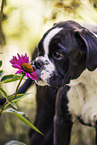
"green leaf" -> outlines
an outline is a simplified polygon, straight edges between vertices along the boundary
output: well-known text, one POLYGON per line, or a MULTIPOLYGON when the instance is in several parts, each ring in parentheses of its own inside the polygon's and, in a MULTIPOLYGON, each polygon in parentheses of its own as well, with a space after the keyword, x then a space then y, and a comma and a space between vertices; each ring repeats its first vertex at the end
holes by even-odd
POLYGON ((26 96, 30 94, 31 93, 25 93, 21 94, 17 94, 16 98, 14 100, 15 94, 10 96, 9 95, 7 99, 8 99, 7 105, 6 103, 5 107, 6 107, 10 104, 11 105, 16 109, 17 109, 17 105, 15 103, 26 96))
POLYGON ((17 109, 17 107, 16 103, 15 103, 11 101, 7 100, 6 104, 4 105, 5 109, 9 104, 14 108, 17 109))
POLYGON ((0 68, 2 65, 2 61, 0 59, 0 68))
POLYGON ((26 96, 30 94, 31 93, 25 93, 21 94, 17 94, 16 98, 14 100, 15 94, 8 97, 9 102, 11 99, 13 103, 14 101, 14 103, 18 101, 26 96), (12 98, 13 98, 13 99, 12 100, 12 98))
POLYGON ((1 87, 0 90, 1 94, 2 93, 5 98, 7 98, 7 94, 1 87))
POLYGON ((16 103, 15 103, 11 101, 7 103, 11 104, 10 105, 16 109, 17 109, 17 107, 16 103))
POLYGON ((9 108, 5 110, 1 113, 10 113, 16 116, 17 117, 23 122, 34 130, 43 135, 43 133, 38 130, 30 121, 28 117, 26 117, 26 116, 23 112, 19 112, 14 109, 10 108, 9 108))
POLYGON ((7 83, 19 80, 21 77, 22 76, 17 75, 9 74, 11 75, 6 75, 1 78, 1 82, 3 83, 7 83))
POLYGON ((2 76, 3 72, 3 70, 0 70, 0 76, 2 76))
POLYGON ((4 144, 7 145, 27 145, 24 143, 19 141, 13 140, 10 141, 4 144))

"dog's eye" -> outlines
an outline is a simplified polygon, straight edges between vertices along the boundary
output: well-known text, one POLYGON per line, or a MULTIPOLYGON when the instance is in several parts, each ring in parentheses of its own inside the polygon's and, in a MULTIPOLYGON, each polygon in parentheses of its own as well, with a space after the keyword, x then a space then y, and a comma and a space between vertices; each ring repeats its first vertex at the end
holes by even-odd
POLYGON ((55 51, 53 55, 55 57, 53 58, 59 59, 59 60, 63 58, 63 54, 58 51, 55 51))

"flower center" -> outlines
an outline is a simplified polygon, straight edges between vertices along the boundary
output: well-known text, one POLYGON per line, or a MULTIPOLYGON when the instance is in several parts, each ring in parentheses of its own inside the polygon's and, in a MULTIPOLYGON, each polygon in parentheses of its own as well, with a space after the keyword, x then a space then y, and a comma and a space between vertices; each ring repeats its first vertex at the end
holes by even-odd
POLYGON ((28 63, 23 63, 22 65, 21 63, 21 67, 25 72, 29 73, 32 73, 33 71, 33 67, 28 63))

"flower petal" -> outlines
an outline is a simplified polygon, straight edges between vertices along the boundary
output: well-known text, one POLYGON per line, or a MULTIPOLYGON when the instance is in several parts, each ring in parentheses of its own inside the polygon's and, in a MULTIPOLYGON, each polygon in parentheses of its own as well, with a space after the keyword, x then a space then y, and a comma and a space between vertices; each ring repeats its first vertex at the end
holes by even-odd
POLYGON ((21 66, 17 64, 13 64, 11 65, 15 68, 21 69, 21 66))
POLYGON ((38 80, 39 79, 35 71, 33 71, 30 75, 29 73, 29 77, 34 80, 38 80))
POLYGON ((29 63, 29 56, 28 58, 26 52, 24 57, 23 55, 23 59, 25 63, 29 63))
POLYGON ((14 64, 14 60, 12 60, 8 61, 12 64, 14 64))
POLYGON ((30 74, 29 73, 29 77, 33 80, 38 80, 38 77, 34 76, 30 74))
POLYGON ((22 60, 22 56, 21 56, 17 53, 18 57, 18 60, 21 66, 22 63, 24 63, 23 58, 22 60))
POLYGON ((22 72, 21 68, 20 70, 19 70, 14 74, 18 74, 22 72))
POLYGON ((27 73, 25 72, 26 77, 29 77, 29 73, 27 73))

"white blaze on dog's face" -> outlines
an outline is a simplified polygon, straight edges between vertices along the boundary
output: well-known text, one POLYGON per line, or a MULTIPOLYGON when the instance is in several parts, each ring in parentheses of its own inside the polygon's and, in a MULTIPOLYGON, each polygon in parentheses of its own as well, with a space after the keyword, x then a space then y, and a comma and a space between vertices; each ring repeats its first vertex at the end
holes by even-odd
POLYGON ((49 45, 53 37, 64 28, 55 28, 51 30, 44 39, 42 43, 43 43, 43 47, 42 45, 43 51, 42 49, 43 53, 43 55, 42 57, 40 53, 39 56, 35 59, 35 63, 36 62, 41 64, 37 64, 40 65, 38 69, 36 69, 36 71, 41 80, 40 79, 37 83, 40 85, 49 85, 49 78, 53 77, 55 75, 55 71, 57 74, 55 66, 50 60, 48 56, 49 54, 49 45))

